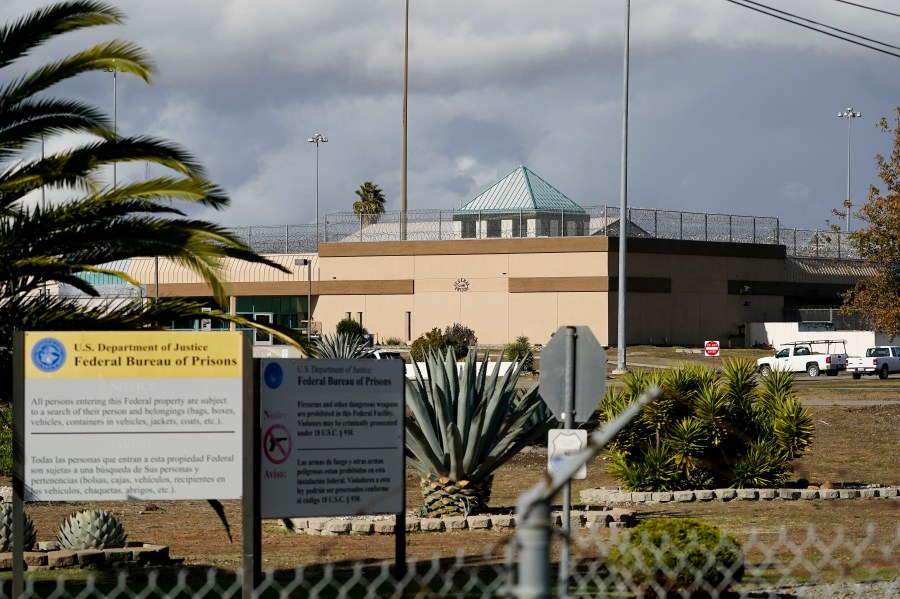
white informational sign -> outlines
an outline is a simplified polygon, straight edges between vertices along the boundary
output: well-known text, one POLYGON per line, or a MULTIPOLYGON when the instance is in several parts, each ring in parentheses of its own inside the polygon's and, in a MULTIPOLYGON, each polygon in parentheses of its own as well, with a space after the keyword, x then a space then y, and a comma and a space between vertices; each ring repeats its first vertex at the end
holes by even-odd
POLYGON ((332 516, 402 512, 405 477, 404 402, 405 380, 402 360, 351 360, 263 359, 260 368, 260 391, 262 459, 261 468, 260 509, 262 518, 332 516))
MULTIPOLYGON (((548 432, 548 471, 553 472, 557 470, 567 456, 577 453, 587 447, 587 442, 588 438, 587 431, 582 429, 550 429, 548 432)), ((573 479, 587 479, 587 474, 586 465, 582 465, 573 479)))
POLYGON ((718 357, 720 350, 720 343, 716 340, 709 340, 704 342, 704 354, 708 357, 718 357))
POLYGON ((24 500, 31 501, 234 499, 242 495, 242 444, 243 370, 246 359, 242 333, 228 332, 94 331, 90 332, 25 332, 24 337, 24 500))

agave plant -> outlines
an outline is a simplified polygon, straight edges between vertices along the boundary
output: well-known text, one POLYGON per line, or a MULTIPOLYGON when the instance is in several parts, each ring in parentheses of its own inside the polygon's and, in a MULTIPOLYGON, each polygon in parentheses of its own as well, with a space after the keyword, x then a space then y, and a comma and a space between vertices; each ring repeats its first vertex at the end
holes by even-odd
POLYGON ((543 403, 536 384, 523 393, 515 387, 524 363, 520 360, 514 362, 507 374, 500 378, 498 367, 488 376, 488 355, 486 351, 481 362, 477 362, 477 349, 469 352, 464 363, 458 366, 453 350, 449 348, 444 355, 428 351, 425 356, 427 379, 415 366, 415 381, 407 381, 407 404, 411 412, 406 421, 406 448, 412 455, 411 463, 420 472, 423 500, 422 515, 434 516, 475 514, 485 510, 490 498, 493 473, 523 448, 548 430, 552 421, 549 415, 542 420, 531 419, 543 403))
MULTIPOLYGON (((0 552, 7 552, 12 550, 13 510, 11 503, 5 503, 0 506, 0 552)), ((31 517, 26 513, 24 515, 24 541, 23 545, 25 551, 31 551, 35 545, 36 535, 36 531, 31 517)))
POLYGON ((315 342, 311 352, 314 357, 320 359, 358 359, 364 354, 365 346, 362 337, 357 334, 338 333, 333 336, 325 335, 320 339, 315 342))
POLYGON ((127 536, 120 521, 112 514, 104 510, 86 510, 75 511, 60 524, 57 534, 57 541, 61 548, 73 550, 115 548, 124 547, 127 536))

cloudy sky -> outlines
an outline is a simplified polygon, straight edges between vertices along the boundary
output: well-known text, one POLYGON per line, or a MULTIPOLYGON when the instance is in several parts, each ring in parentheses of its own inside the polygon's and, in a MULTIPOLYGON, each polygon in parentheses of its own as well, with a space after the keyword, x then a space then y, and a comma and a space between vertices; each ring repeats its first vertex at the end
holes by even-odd
MULTIPOLYGON (((234 200, 228 211, 206 216, 229 226, 310 223, 315 217, 316 147, 306 139, 318 131, 330 140, 319 147, 319 212, 350 211, 359 184, 370 179, 385 189, 388 210, 400 208, 404 0, 123 0, 115 3, 129 16, 125 25, 71 34, 41 48, 28 64, 48 62, 97 42, 115 38, 135 41, 150 52, 160 70, 152 86, 120 75, 116 85, 118 129, 122 134, 149 134, 175 140, 197 155, 234 200)), ((628 200, 629 206, 779 217, 783 226, 822 228, 846 196, 848 121, 836 115, 850 105, 864 116, 852 121, 852 198, 859 205, 876 179, 874 155, 891 152, 891 137, 876 130, 877 121, 900 105, 900 59, 792 25, 724 0, 632 0, 628 200)), ((523 163, 582 206, 619 205, 625 0, 411 0, 410 19, 408 208, 456 208, 523 163)), ((900 18, 833 0, 763 0, 766 5, 899 47, 900 18)), ((96 72, 54 90, 113 110, 113 75, 96 72)), ((43 4, 34 0, 5 0, 0 17, 9 21, 43 4)), ((866 6, 900 13, 896 0, 857 0, 866 6)), ((143 177, 143 170, 119 169, 119 177, 143 177)))

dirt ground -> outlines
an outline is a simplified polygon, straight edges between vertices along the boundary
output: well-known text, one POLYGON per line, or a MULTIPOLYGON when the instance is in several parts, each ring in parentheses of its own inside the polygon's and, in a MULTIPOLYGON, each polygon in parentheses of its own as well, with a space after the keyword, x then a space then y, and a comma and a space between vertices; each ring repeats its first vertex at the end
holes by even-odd
MULTIPOLYGON (((855 482, 900 485, 900 456, 896 448, 896 433, 900 428, 900 378, 853 381, 848 375, 800 381, 800 393, 804 401, 825 398, 824 405, 811 405, 817 435, 811 451, 794 464, 796 477, 816 482, 855 482), (876 405, 857 404, 862 396, 876 405)), ((95 502, 88 506, 72 503, 38 503, 25 506, 37 526, 38 540, 51 540, 64 517, 80 507, 102 507, 120 516, 130 539, 170 546, 171 555, 191 565, 237 569, 241 558, 241 501, 223 501, 236 539, 230 543, 215 513, 205 501, 155 502, 128 502, 95 502)), ((818 530, 831 531, 840 523, 850 537, 864 537, 868 526, 893 533, 900 518, 900 500, 855 500, 851 501, 779 502, 738 502, 636 507, 639 517, 662 515, 692 515, 720 525, 740 538, 747 539, 752 528, 770 534, 784 526, 800 538, 810 524, 818 530)), ((262 553, 265 568, 293 568, 298 565, 357 560, 393 560, 395 548, 393 536, 314 537, 287 531, 275 521, 263 523, 262 553)), ((511 533, 488 531, 466 531, 459 533, 413 533, 406 538, 409 559, 428 559, 435 555, 452 556, 460 552, 469 556, 483 556, 486 547, 498 547, 510 539, 511 533)), ((540 480, 546 468, 546 451, 532 447, 500 469, 495 478, 491 507, 511 512, 520 493, 540 480)), ((573 482, 573 502, 578 503, 580 489, 617 485, 606 472, 602 453, 588 468, 588 479, 573 482)), ((637 348, 629 353, 634 363, 652 361, 661 367, 684 361, 685 355, 648 349, 637 348)), ((407 504, 410 511, 419 507, 418 477, 411 470, 407 475, 407 504)), ((688 356, 689 360, 703 361, 702 356, 688 356)), ((495 558, 502 561, 500 549, 495 558)))

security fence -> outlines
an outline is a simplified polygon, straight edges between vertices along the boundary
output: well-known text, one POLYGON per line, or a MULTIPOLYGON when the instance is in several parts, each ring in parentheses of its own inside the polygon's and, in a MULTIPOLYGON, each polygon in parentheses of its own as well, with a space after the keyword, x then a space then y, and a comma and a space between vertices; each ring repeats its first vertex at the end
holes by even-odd
MULTIPOLYGON (((392 211, 377 215, 361 215, 351 212, 327 213, 319 224, 237 227, 232 231, 255 251, 262 253, 310 253, 316 251, 317 242, 348 242, 427 241, 519 237, 554 237, 619 236, 620 210, 614 206, 585 207, 582 212, 523 211, 459 213, 453 210, 436 209, 408 211, 404 220, 401 211, 392 211)), ((627 219, 629 237, 740 243, 785 245, 789 256, 812 257, 858 258, 849 241, 849 233, 786 228, 780 226, 777 218, 639 208, 629 208, 627 219)))
MULTIPOLYGON (((863 531, 789 529, 753 531, 737 539, 681 538, 638 538, 638 545, 629 540, 630 530, 586 527, 573 528, 568 580, 558 586, 559 564, 553 560, 546 569, 553 595, 576 598, 611 597, 691 597, 695 596, 765 598, 826 598, 895 599, 900 594, 900 530, 877 530, 871 526, 863 531), (733 551, 733 561, 723 560, 723 550, 733 551)), ((44 576, 27 577, 24 597, 76 599, 115 597, 126 599, 157 597, 217 598, 222 597, 372 597, 407 597, 525 598, 538 597, 522 586, 517 574, 519 556, 515 537, 505 543, 485 550, 482 554, 412 561, 399 581, 392 563, 372 563, 304 565, 292 570, 267 571, 252 594, 243 587, 239 574, 196 567, 167 566, 125 571, 97 567, 89 577, 69 580, 44 576)), ((11 597, 10 581, 3 581, 0 596, 11 597)))

